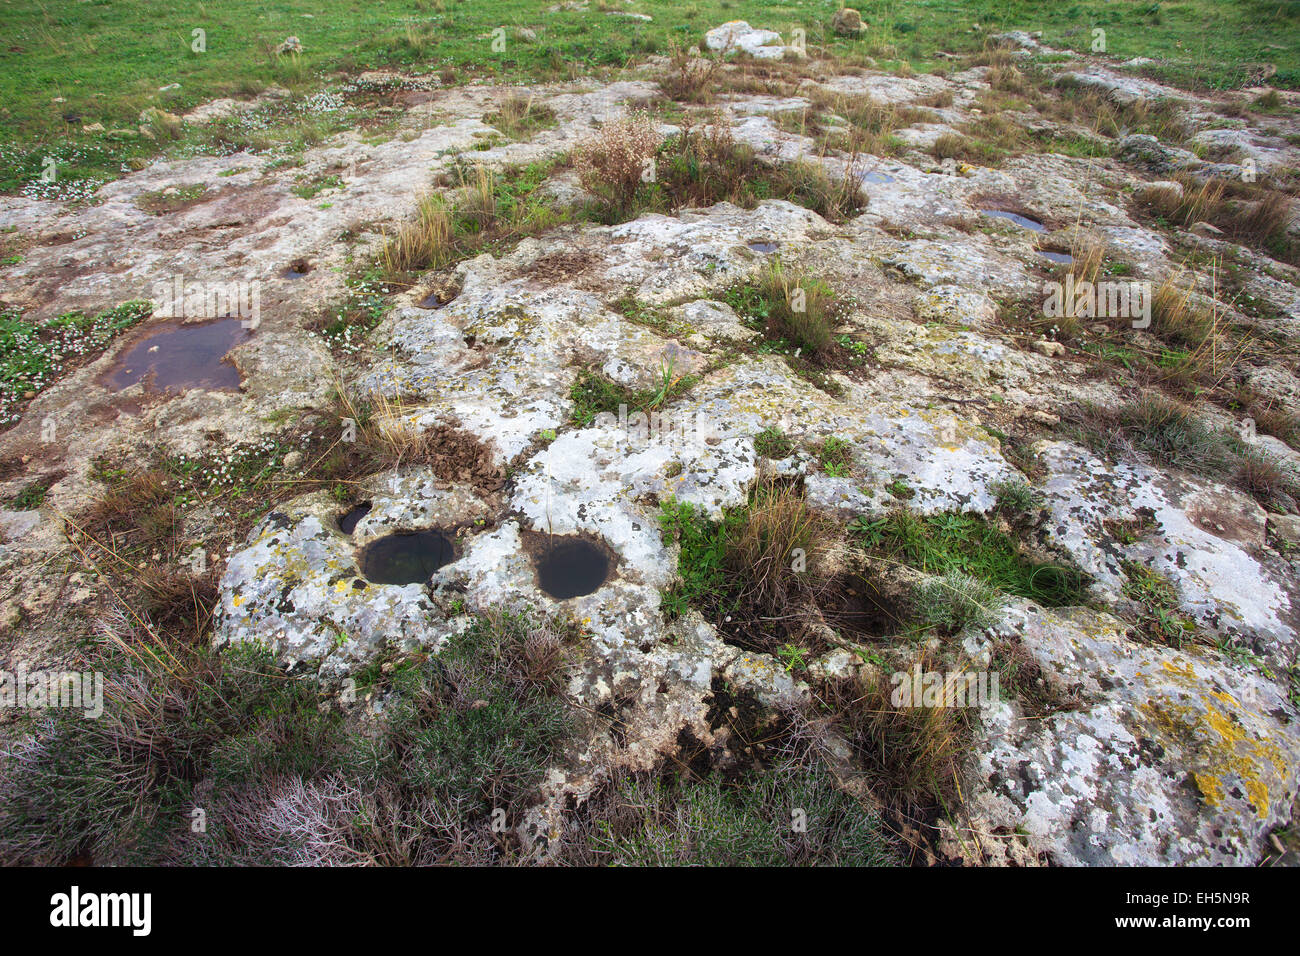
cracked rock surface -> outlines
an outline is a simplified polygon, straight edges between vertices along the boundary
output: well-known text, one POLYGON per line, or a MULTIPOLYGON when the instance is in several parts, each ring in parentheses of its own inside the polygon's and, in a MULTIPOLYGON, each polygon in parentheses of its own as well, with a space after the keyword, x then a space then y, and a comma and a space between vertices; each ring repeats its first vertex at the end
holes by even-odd
MULTIPOLYGON (((1293 409, 1300 394, 1300 270, 1227 240, 1166 231, 1136 212, 1131 196, 1150 181, 1207 165, 1195 152, 1142 135, 1116 141, 1114 157, 1083 159, 1047 152, 946 172, 926 148, 970 113, 989 81, 984 67, 944 76, 898 77, 870 70, 805 80, 800 92, 863 94, 902 107, 951 91, 953 103, 899 131, 902 149, 856 162, 778 124, 808 99, 728 92, 718 112, 769 163, 803 158, 861 182, 867 206, 841 224, 785 199, 641 215, 613 226, 577 220, 433 271, 409 289, 383 288, 386 312, 355 350, 340 354, 318 335, 319 319, 347 296, 346 271, 373 254, 458 161, 503 170, 561 154, 660 91, 653 75, 538 89, 558 121, 526 141, 481 145, 507 89, 484 85, 421 92, 403 135, 378 143, 347 132, 305 151, 300 169, 266 171, 250 153, 159 162, 101 188, 97 203, 79 208, 15 197, 0 198, 0 220, 30 242, 21 264, 5 266, 3 303, 37 319, 151 297, 160 276, 261 283, 261 323, 230 354, 240 388, 161 394, 142 384, 114 393, 101 381, 126 337, 25 402, 18 422, 0 434, 6 499, 43 474, 54 477, 39 508, 0 510, 0 653, 34 667, 59 659, 39 609, 87 586, 70 575, 70 520, 97 498, 96 462, 117 455, 189 455, 277 435, 284 413, 319 413, 342 380, 418 429, 453 428, 472 434, 508 480, 491 490, 405 463, 372 474, 350 492, 371 507, 349 535, 338 524, 344 505, 323 491, 284 494, 221 556, 215 643, 265 642, 285 668, 336 683, 393 653, 437 649, 478 614, 506 609, 560 615, 581 624, 585 642, 568 682, 571 698, 590 710, 617 702, 625 726, 574 742, 572 761, 552 768, 529 823, 533 836, 551 831, 563 807, 620 768, 652 769, 674 754, 683 733, 713 745, 720 730, 707 716, 716 685, 751 694, 773 712, 809 696, 809 675, 735 644, 695 611, 670 621, 661 598, 678 578, 678 551, 661 536, 658 509, 670 496, 715 517, 744 504, 756 480, 771 472, 799 478, 810 508, 839 523, 905 509, 920 515, 995 514, 1000 485, 1027 481, 1043 501, 1034 545, 1088 576, 1087 607, 1049 608, 1016 600, 972 646, 1013 639, 1071 705, 1031 719, 1014 696, 980 712, 964 790, 973 826, 1023 834, 1032 853, 1066 864, 1255 864, 1300 791, 1300 736, 1293 679, 1300 647, 1295 501, 1268 510, 1244 490, 1147 455, 1113 461, 1053 428, 1085 403, 1110 408, 1133 398, 1134 382, 1102 371, 1081 347, 1042 348, 1042 334, 1011 323, 1007 306, 1059 276, 1041 250, 1065 249, 1081 227, 1101 235, 1138 278, 1158 284, 1180 268, 1175 246, 1231 248, 1243 290, 1262 306, 1247 319, 1285 345, 1247 370, 1251 387, 1293 409), (822 276, 843 303, 835 333, 861 345, 867 357, 810 382, 726 301, 728 290, 757 278, 774 256, 822 276), (455 557, 416 584, 375 584, 360 569, 363 549, 386 536, 434 528, 455 540, 455 557), (575 425, 573 388, 585 370, 635 391, 655 388, 666 364, 694 381, 648 419, 633 412, 575 425), (1131 622, 1127 566, 1161 574, 1204 640, 1183 648, 1143 641, 1131 622), (554 536, 583 538, 608 553, 609 575, 591 594, 556 600, 540 586, 536 554, 554 536), (164 217, 140 208, 143 195, 205 183, 200 200, 164 217), (343 184, 325 204, 295 195, 293 176, 336 170, 343 184), (823 469, 813 450, 831 437, 847 442, 847 476, 823 469), (776 426, 795 449, 780 462, 763 459, 754 438, 776 426), (629 296, 662 312, 661 323, 634 321, 618 303, 629 296), (987 213, 1009 210, 1043 224, 1041 233, 987 213), (446 279, 455 295, 428 307, 433 285, 446 279), (1132 540, 1116 537, 1114 523, 1140 519, 1132 540), (294 260, 312 264, 301 278, 283 277, 294 260)), ((1190 142, 1254 159, 1260 170, 1300 166, 1300 147, 1246 124, 1198 131, 1190 142)), ((1194 97, 1098 63, 1056 64, 1061 81, 1100 91, 1117 103, 1194 97)), ((707 46, 776 60, 786 54, 780 35, 736 21, 709 32, 707 46)), ((1264 435, 1256 447, 1296 474, 1300 451, 1264 435)), ((560 167, 548 188, 579 203, 577 179, 560 167)), ((853 672, 862 661, 842 648, 815 666, 853 672)), ((1233 415, 1214 407, 1205 416, 1231 428, 1233 415)), ((238 108, 218 103, 188 121, 238 108)), ((1022 34, 1025 56, 1044 49, 1022 34)))

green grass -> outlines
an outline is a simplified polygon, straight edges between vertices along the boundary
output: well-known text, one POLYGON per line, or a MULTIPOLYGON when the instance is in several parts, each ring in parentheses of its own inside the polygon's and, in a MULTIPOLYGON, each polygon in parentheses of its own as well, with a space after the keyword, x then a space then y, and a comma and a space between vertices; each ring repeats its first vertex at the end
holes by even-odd
POLYGON ((995 495, 997 509, 1004 514, 1019 515, 1042 506, 1045 499, 1041 491, 1022 481, 1010 480, 994 483, 990 489, 995 495))
POLYGON ((298 177, 298 182, 290 189, 294 194, 304 199, 312 199, 324 190, 344 188, 345 184, 339 175, 334 174, 310 178, 306 177, 298 177))
POLYGON ((540 188, 563 159, 550 158, 496 172, 485 166, 460 163, 444 174, 440 184, 457 188, 460 197, 451 205, 443 193, 429 193, 420 200, 417 219, 402 224, 377 258, 370 277, 382 277, 388 285, 409 286, 420 272, 443 267, 487 251, 501 256, 525 237, 537 235, 586 211, 582 209, 557 208, 551 195, 540 188))
POLYGON ((613 309, 630 321, 654 329, 664 335, 671 337, 682 337, 690 334, 691 330, 680 323, 674 322, 668 315, 666 309, 648 304, 637 299, 630 291, 612 304, 613 309))
POLYGON ((46 495, 53 482, 52 478, 46 477, 33 482, 24 487, 20 492, 5 501, 6 506, 15 510, 33 510, 39 508, 44 503, 46 495))
POLYGON ((1139 632, 1149 639, 1179 647, 1195 635, 1195 622, 1181 612, 1176 590, 1170 581, 1159 572, 1133 561, 1125 561, 1122 566, 1126 578, 1123 588, 1123 594, 1141 606, 1137 624, 1139 632))
POLYGON ((111 643, 95 648, 91 665, 105 673, 105 698, 111 702, 98 721, 67 709, 51 710, 39 744, 41 759, 27 764, 0 757, 0 861, 62 861, 87 852, 99 862, 163 864, 286 862, 310 839, 330 842, 335 863, 388 849, 374 829, 377 812, 395 813, 399 828, 415 832, 408 856, 386 862, 433 861, 457 848, 447 829, 428 814, 431 804, 471 831, 494 809, 516 812, 572 730, 574 717, 557 683, 563 646, 557 633, 522 618, 502 617, 478 622, 449 641, 436 658, 421 655, 365 672, 357 686, 385 696, 384 716, 379 722, 356 723, 311 678, 286 678, 263 648, 243 645, 218 653, 205 646, 144 644, 122 654, 111 643), (308 786, 346 781, 357 793, 339 817, 290 833, 256 826, 269 812, 279 783, 296 774, 308 786), (209 832, 196 837, 189 834, 190 808, 206 808, 209 832))
POLYGON ((676 374, 671 362, 665 361, 658 372, 658 384, 644 389, 632 389, 589 369, 581 369, 571 388, 570 396, 573 406, 570 415, 571 422, 578 427, 586 427, 592 424, 598 415, 607 413, 618 416, 621 405, 625 406, 629 416, 639 412, 649 413, 683 393, 696 382, 696 376, 676 374))
POLYGON ((816 606, 827 580, 823 558, 837 535, 832 523, 807 505, 801 488, 783 482, 763 480, 752 486, 746 504, 726 509, 719 519, 711 519, 695 505, 670 497, 661 503, 658 518, 665 543, 679 545, 678 580, 662 596, 661 607, 671 619, 694 607, 723 630, 728 640, 752 650, 786 656, 793 640, 802 648, 814 650, 819 640, 794 623, 816 606))
POLYGON ((735 606, 736 583, 726 568, 728 538, 744 524, 743 509, 732 509, 719 521, 712 520, 697 506, 670 497, 662 503, 658 518, 665 541, 677 543, 680 547, 678 563, 679 582, 663 594, 661 606, 664 614, 670 618, 678 617, 693 605, 713 610, 735 606))
POLYGON ((870 29, 859 39, 836 37, 827 28, 837 3, 746 3, 742 11, 730 0, 633 5, 653 13, 651 24, 608 16, 599 10, 549 11, 551 0, 500 0, 488 5, 459 0, 377 0, 361 5, 345 0, 284 0, 272 7, 246 0, 199 8, 179 0, 100 0, 54 7, 32 0, 0 5, 0 101, 6 109, 0 129, 0 192, 26 191, 84 201, 99 184, 163 151, 173 156, 219 151, 249 141, 291 152, 353 122, 355 109, 315 114, 308 99, 336 73, 386 67, 441 76, 444 82, 557 80, 624 67, 669 47, 699 44, 706 30, 736 16, 787 33, 795 23, 806 29, 811 53, 850 57, 871 55, 887 70, 907 64, 920 70, 942 65, 938 52, 975 53, 989 34, 1012 29, 1043 30, 1046 43, 1086 52, 1095 26, 1107 30, 1108 53, 1117 59, 1146 56, 1160 61, 1146 72, 1182 84, 1207 88, 1237 87, 1255 76, 1260 63, 1276 64, 1275 87, 1300 87, 1300 57, 1294 44, 1277 44, 1300 26, 1297 4, 1254 0, 1226 4, 1208 0, 1161 5, 1139 0, 1094 0, 1063 5, 1037 0, 862 0, 857 5, 870 29), (177 114, 221 96, 250 96, 271 85, 287 87, 295 96, 260 137, 237 120, 148 140, 135 131, 142 110, 157 107, 177 114), (504 51, 492 51, 491 32, 501 26, 533 28, 537 40, 524 41, 509 33, 504 51), (46 155, 57 159, 61 182, 49 188, 36 182, 46 155), (276 57, 273 47, 290 34, 302 39, 302 55, 276 57), (206 30, 207 52, 190 49, 195 28, 206 30), (105 132, 85 134, 81 128, 98 122, 105 132))
POLYGON ((214 97, 270 85, 310 86, 323 71, 391 66, 434 72, 449 68, 470 75, 509 79, 538 78, 616 66, 665 48, 666 42, 697 43, 706 29, 741 15, 753 24, 787 31, 794 22, 807 28, 810 45, 843 54, 861 51, 892 62, 930 63, 940 50, 960 52, 977 49, 983 37, 969 28, 978 21, 985 34, 1007 29, 1043 30, 1046 43, 1086 52, 1094 25, 1107 29, 1108 53, 1120 59, 1141 56, 1173 61, 1167 70, 1218 87, 1239 80, 1243 63, 1267 61, 1278 64, 1277 84, 1293 89, 1300 80, 1296 47, 1276 41, 1294 32, 1300 14, 1294 3, 1193 0, 1175 5, 1095 0, 1064 5, 1037 0, 860 0, 856 5, 870 29, 861 40, 834 37, 825 28, 837 3, 746 3, 674 0, 643 7, 655 21, 642 23, 586 11, 546 12, 551 0, 499 0, 491 5, 456 1, 373 0, 360 6, 345 0, 282 0, 271 7, 249 0, 233 0, 199 9, 178 0, 114 0, 53 7, 30 0, 0 7, 0 31, 7 39, 0 56, 0 101, 8 105, 13 129, 32 135, 61 133, 64 111, 113 127, 134 119, 143 108, 160 103, 177 112, 214 97), (531 27, 539 33, 534 43, 508 37, 505 51, 492 52, 489 33, 501 25, 531 27), (301 38, 302 56, 275 58, 270 49, 290 34, 301 38), (197 27, 207 31, 207 53, 191 52, 191 31, 197 27), (159 86, 181 83, 174 93, 158 94, 159 86), (52 110, 50 101, 59 95, 67 100, 52 110))
POLYGON ((391 302, 387 295, 388 287, 375 268, 363 275, 351 277, 346 281, 350 291, 343 302, 329 308, 316 322, 314 330, 332 350, 344 354, 354 354, 362 348, 367 334, 376 327, 391 306, 391 302))
POLYGON ((598 798, 583 849, 587 852, 575 862, 620 866, 783 866, 790 865, 879 866, 898 865, 902 860, 895 840, 891 838, 878 814, 839 789, 828 771, 783 758, 762 772, 750 771, 731 781, 713 773, 702 779, 667 780, 643 775, 624 777, 598 798))
POLYGON ((938 629, 947 633, 955 633, 967 627, 978 629, 990 627, 997 622, 999 611, 1005 603, 1005 596, 1001 591, 977 578, 957 570, 950 570, 928 579, 917 588, 913 598, 918 622, 922 629, 938 629))
POLYGON ((206 184, 199 183, 180 187, 144 193, 136 198, 136 203, 141 209, 154 215, 164 215, 182 208, 201 197, 207 190, 206 184))
POLYGON ((835 436, 829 436, 817 447, 816 451, 824 473, 831 477, 846 477, 852 472, 851 449, 851 443, 835 436))
POLYGON ((851 340, 847 343, 838 342, 833 336, 837 307, 834 291, 826 282, 801 269, 788 267, 775 259, 759 275, 755 281, 738 285, 726 290, 721 296, 750 326, 764 333, 766 349, 821 365, 843 364, 846 358, 854 354, 851 340))
POLYGON ((760 456, 777 460, 789 457, 795 451, 795 443, 789 438, 776 426, 768 426, 754 436, 754 444, 756 453, 760 456))
POLYGON ((1015 541, 978 515, 949 513, 919 516, 907 511, 899 510, 876 520, 854 519, 849 529, 869 552, 935 575, 944 575, 956 572, 970 577, 1008 594, 1025 597, 1047 606, 1068 606, 1082 603, 1085 580, 1081 573, 1061 566, 1035 561, 1022 554, 1015 541))

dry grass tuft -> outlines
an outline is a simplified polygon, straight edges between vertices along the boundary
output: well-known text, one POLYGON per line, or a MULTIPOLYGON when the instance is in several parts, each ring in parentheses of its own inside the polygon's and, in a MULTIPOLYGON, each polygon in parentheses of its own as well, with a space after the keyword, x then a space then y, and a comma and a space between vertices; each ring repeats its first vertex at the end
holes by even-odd
MULTIPOLYGON (((896 811, 941 808, 954 809, 961 805, 962 771, 970 741, 970 719, 964 707, 899 707, 892 702, 893 685, 883 672, 863 670, 858 677, 830 681, 820 689, 818 701, 847 736, 857 759, 865 769, 873 791, 896 811)), ((944 691, 956 690, 949 680, 944 691)), ((923 672, 928 666, 924 658, 921 663, 923 672)))
POLYGON ((407 465, 429 466, 441 479, 469 483, 487 492, 498 490, 504 482, 504 471, 495 461, 491 449, 470 433, 447 425, 421 425, 417 405, 401 397, 390 397, 375 393, 363 399, 353 395, 340 383, 336 383, 336 415, 341 435, 343 419, 355 422, 355 441, 336 442, 324 451, 307 469, 313 479, 335 486, 340 497, 346 497, 347 486, 371 474, 407 465))
POLYGON ((1265 243, 1285 233, 1291 218, 1290 200, 1284 193, 1273 190, 1265 190, 1259 198, 1253 201, 1233 205, 1224 220, 1219 225, 1235 237, 1257 244, 1265 243))
POLYGON ((727 538, 727 566, 743 584, 738 596, 741 606, 761 617, 785 616, 807 602, 816 588, 818 563, 834 536, 834 529, 825 518, 810 508, 798 488, 769 482, 755 492, 743 522, 727 538))
POLYGON ((496 112, 486 115, 484 121, 512 140, 522 140, 539 129, 556 124, 555 112, 543 104, 537 104, 535 94, 524 95, 520 93, 512 93, 500 104, 496 112))
POLYGON ((658 81, 663 94, 674 100, 692 103, 707 103, 713 100, 719 85, 719 72, 723 63, 719 57, 705 56, 693 56, 678 44, 672 43, 669 49, 669 69, 658 81))
POLYGON ((1015 65, 1007 64, 994 66, 988 71, 987 80, 992 88, 1000 91, 1018 94, 1024 93, 1030 88, 1023 73, 1015 65))
POLYGON ((809 359, 824 360, 834 349, 834 317, 835 303, 833 291, 822 281, 800 269, 788 267, 778 259, 773 261, 758 278, 756 285, 769 307, 767 317, 767 333, 771 338, 791 340, 809 359))
POLYGON ((415 220, 402 225, 395 236, 387 241, 381 253, 385 270, 389 276, 400 276, 446 265, 453 257, 453 228, 451 214, 440 197, 430 195, 420 199, 415 220))
POLYGON ((1073 260, 1069 267, 1077 282, 1084 281, 1096 283, 1108 251, 1108 243, 1103 236, 1082 230, 1076 230, 1070 245, 1070 254, 1073 260))

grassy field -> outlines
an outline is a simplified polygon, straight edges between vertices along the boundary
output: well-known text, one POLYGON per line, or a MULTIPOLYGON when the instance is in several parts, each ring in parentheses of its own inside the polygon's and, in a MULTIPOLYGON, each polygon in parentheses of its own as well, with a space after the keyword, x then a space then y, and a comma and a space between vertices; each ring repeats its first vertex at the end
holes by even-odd
POLYGON ((837 55, 870 54, 887 69, 905 62, 918 71, 942 63, 935 54, 977 50, 989 34, 1012 29, 1041 30, 1048 44, 1087 51, 1098 26, 1106 31, 1107 53, 1119 58, 1151 57, 1151 75, 1202 88, 1228 88, 1257 78, 1264 63, 1276 67, 1274 86, 1300 88, 1300 0, 1187 0, 1178 4, 1135 0, 1092 0, 1065 4, 1033 0, 866 0, 857 4, 870 30, 857 40, 837 37, 828 31, 837 0, 786 3, 666 0, 658 3, 592 0, 586 10, 548 10, 556 0, 304 0, 193 2, 174 0, 85 0, 75 3, 9 0, 0 7, 0 122, 0 191, 13 192, 39 172, 39 154, 57 146, 60 164, 117 171, 134 157, 158 152, 159 146, 105 136, 115 128, 135 128, 141 110, 153 106, 177 113, 219 96, 253 94, 275 83, 302 94, 322 87, 338 74, 387 66, 440 74, 456 83, 480 77, 546 80, 616 68, 676 45, 699 44, 706 29, 733 18, 785 32, 796 25, 806 28, 810 47, 837 55), (302 55, 276 56, 274 47, 290 35, 302 40, 302 55), (505 50, 492 50, 492 30, 507 27, 505 50), (192 50, 195 29, 205 31, 206 52, 192 50), (651 23, 618 15, 627 12, 650 14, 651 23), (98 123, 106 130, 85 134, 82 127, 98 123))

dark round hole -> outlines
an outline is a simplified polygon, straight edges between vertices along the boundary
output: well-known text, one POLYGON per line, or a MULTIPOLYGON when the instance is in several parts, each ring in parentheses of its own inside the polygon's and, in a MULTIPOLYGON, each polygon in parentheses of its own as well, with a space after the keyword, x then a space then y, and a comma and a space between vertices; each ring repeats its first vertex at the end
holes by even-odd
POLYGON ((359 521, 371 511, 372 506, 371 502, 362 502, 338 518, 338 524, 341 531, 346 534, 351 535, 354 531, 359 521))
POLYGON ((423 531, 393 534, 379 539, 366 546, 360 557, 360 565, 363 576, 373 583, 400 585, 427 582, 434 572, 456 558, 454 541, 440 530, 423 531))
POLYGON ((535 565, 539 584, 543 591, 558 601, 593 593, 607 580, 610 566, 609 556, 606 551, 589 541, 579 537, 553 537, 543 543, 537 554, 535 565))
POLYGON ((295 279, 303 277, 311 271, 311 264, 304 258, 300 258, 292 261, 289 265, 282 273, 283 278, 295 279))

